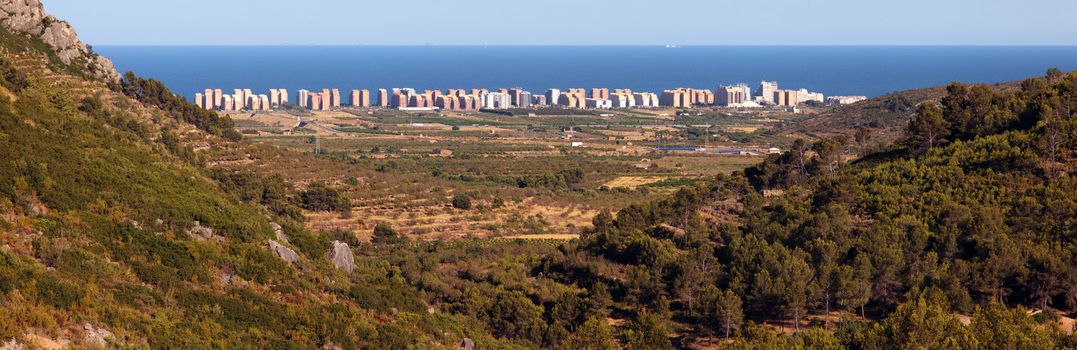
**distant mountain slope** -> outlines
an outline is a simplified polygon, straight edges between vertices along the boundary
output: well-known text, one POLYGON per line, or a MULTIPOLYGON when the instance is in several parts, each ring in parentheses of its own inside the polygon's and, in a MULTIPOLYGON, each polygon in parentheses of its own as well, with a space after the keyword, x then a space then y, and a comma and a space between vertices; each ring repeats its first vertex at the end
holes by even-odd
MULTIPOLYGON (((907 90, 888 94, 850 105, 834 107, 823 111, 802 121, 788 126, 786 131, 813 137, 826 137, 841 134, 852 136, 860 129, 864 128, 869 131, 873 144, 888 144, 896 140, 909 120, 916 114, 916 106, 926 101, 937 101, 947 94, 945 85, 927 88, 907 90)), ((1019 86, 1019 82, 1009 82, 992 85, 998 90, 1012 89, 1019 86)))

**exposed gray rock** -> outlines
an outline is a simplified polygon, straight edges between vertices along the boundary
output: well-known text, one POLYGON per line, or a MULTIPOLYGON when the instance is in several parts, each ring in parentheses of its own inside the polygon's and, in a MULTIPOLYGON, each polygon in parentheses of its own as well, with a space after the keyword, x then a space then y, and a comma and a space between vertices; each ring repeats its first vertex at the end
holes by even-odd
POLYGON ((460 346, 461 349, 466 350, 474 350, 475 348, 475 344, 473 340, 469 338, 464 338, 460 346))
POLYGON ((224 240, 223 236, 216 235, 214 230, 210 227, 204 226, 198 221, 194 221, 192 227, 186 231, 188 235, 197 240, 208 240, 212 241, 223 242, 224 240))
POLYGON ((268 240, 270 250, 283 260, 290 263, 294 263, 298 261, 299 257, 297 253, 293 250, 281 244, 274 240, 268 240))
POLYGON ((112 62, 105 57, 93 54, 88 46, 79 39, 74 29, 66 22, 46 14, 40 0, 0 0, 0 25, 15 32, 38 38, 55 50, 59 58, 67 65, 82 59, 90 66, 92 76, 107 82, 114 82, 119 81, 120 77, 112 62))
POLYGON ((338 268, 350 273, 354 270, 355 266, 353 253, 348 244, 340 241, 332 241, 331 248, 326 257, 338 268))
POLYGON ((84 344, 103 348, 108 346, 109 340, 114 338, 113 333, 103 328, 96 327, 89 323, 84 323, 83 328, 85 332, 83 338, 84 344))
POLYGON ((275 236, 276 240, 286 243, 289 243, 289 237, 284 234, 282 226, 274 222, 270 222, 269 225, 273 229, 275 236))

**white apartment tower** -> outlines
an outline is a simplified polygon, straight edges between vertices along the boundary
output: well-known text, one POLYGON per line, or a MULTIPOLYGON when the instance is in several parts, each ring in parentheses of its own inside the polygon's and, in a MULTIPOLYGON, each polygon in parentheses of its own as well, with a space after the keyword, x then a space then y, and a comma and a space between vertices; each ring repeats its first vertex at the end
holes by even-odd
POLYGON ((297 97, 298 105, 303 108, 305 108, 309 107, 308 105, 308 101, 310 93, 309 90, 304 89, 300 89, 297 93, 297 97))
POLYGON ((760 88, 756 96, 761 97, 762 100, 770 102, 774 102, 774 93, 779 90, 778 83, 776 82, 770 82, 764 81, 760 83, 760 88))
POLYGON ((548 104, 553 105, 557 105, 560 100, 561 92, 559 89, 548 89, 545 94, 546 98, 548 104))

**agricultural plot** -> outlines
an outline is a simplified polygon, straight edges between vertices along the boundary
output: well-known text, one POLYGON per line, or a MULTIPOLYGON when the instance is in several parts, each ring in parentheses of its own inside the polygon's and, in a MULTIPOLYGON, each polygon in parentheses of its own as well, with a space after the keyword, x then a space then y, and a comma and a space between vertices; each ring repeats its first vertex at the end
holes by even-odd
MULTIPOLYGON (((308 227, 315 230, 345 230, 366 241, 377 223, 388 223, 400 233, 422 240, 447 240, 504 237, 575 237, 600 210, 614 210, 716 175, 736 171, 761 161, 764 157, 657 151, 661 147, 675 146, 732 149, 746 146, 742 140, 772 140, 764 132, 783 121, 776 116, 725 114, 708 111, 678 116, 673 110, 617 110, 602 114, 594 111, 504 111, 500 113, 447 113, 357 109, 327 112, 301 113, 278 111, 234 116, 238 129, 266 150, 265 154, 233 154, 224 149, 208 153, 210 160, 232 168, 281 174, 301 188, 319 182, 340 188, 351 201, 349 212, 308 212, 308 227), (457 197, 466 197, 470 202, 468 209, 453 206, 457 197), (303 155, 300 160, 272 150, 287 149, 303 155)), ((757 143, 752 147, 771 147, 770 143, 757 143)))

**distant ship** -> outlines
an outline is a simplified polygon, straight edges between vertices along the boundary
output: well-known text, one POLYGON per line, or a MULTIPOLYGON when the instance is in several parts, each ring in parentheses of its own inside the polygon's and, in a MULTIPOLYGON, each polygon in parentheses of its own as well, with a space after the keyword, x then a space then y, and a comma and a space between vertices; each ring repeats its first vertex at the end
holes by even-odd
POLYGON ((665 48, 681 48, 681 46, 677 45, 665 45, 665 48))

